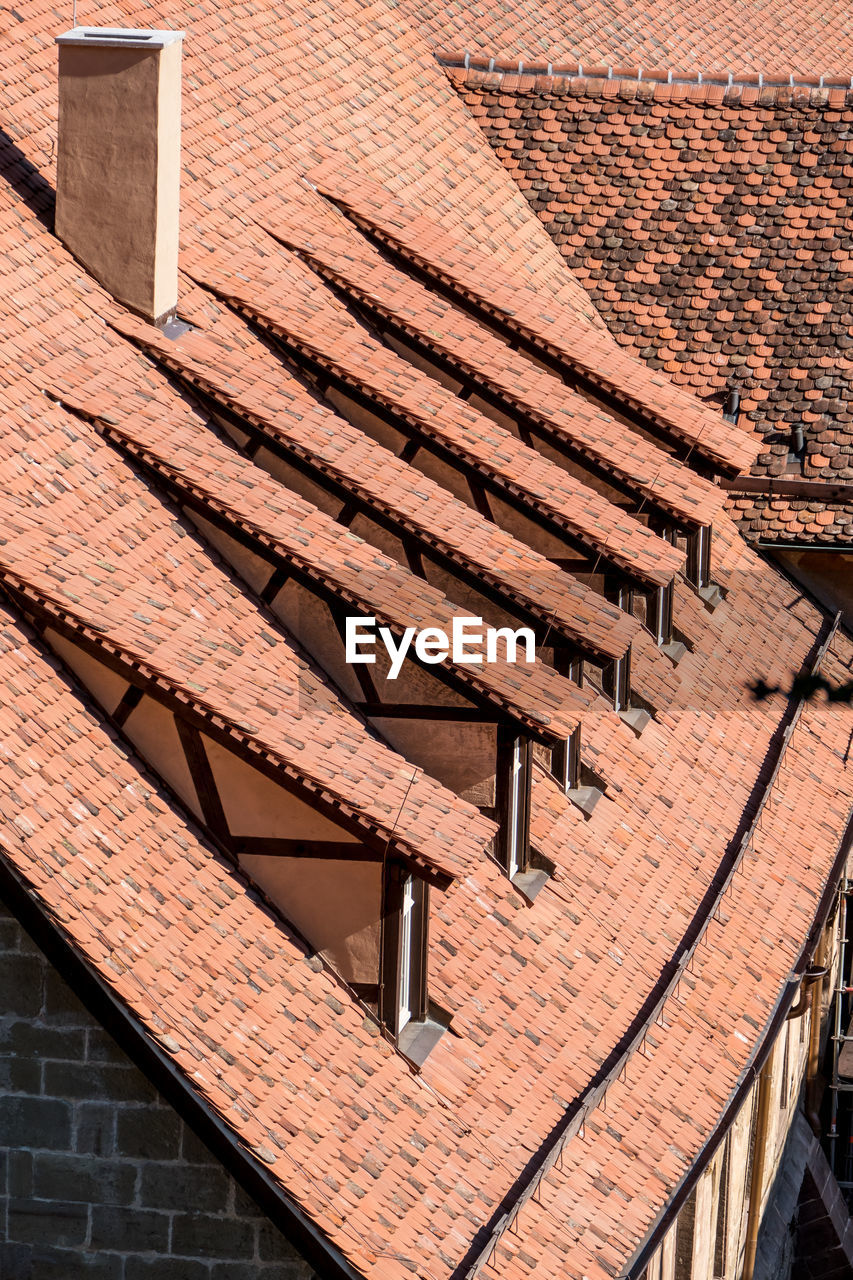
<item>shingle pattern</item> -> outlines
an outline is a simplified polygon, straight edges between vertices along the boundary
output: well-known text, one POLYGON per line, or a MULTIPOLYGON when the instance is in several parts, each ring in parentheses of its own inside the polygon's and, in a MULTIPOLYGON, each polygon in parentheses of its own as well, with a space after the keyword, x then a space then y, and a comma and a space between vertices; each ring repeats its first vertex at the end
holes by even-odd
POLYGON ((187 608, 186 587, 178 583, 183 566, 178 561, 169 574, 132 582, 104 557, 129 518, 126 508, 101 524, 101 542, 90 527, 87 539, 72 529, 80 521, 68 504, 57 503, 49 515, 34 516, 22 505, 7 499, 2 502, 5 541, 0 551, 0 578, 27 599, 89 638, 94 638, 148 680, 229 732, 237 744, 273 763, 377 837, 390 842, 408 862, 443 866, 453 874, 488 840, 495 827, 425 775, 414 778, 411 766, 377 742, 282 636, 267 629, 251 603, 234 590, 227 620, 217 618, 204 589, 219 569, 207 574, 203 554, 195 557, 199 593, 192 608, 187 608), (395 827, 410 781, 418 788, 415 811, 423 805, 421 819, 402 832, 395 827), (359 759, 359 776, 353 777, 352 758, 359 759))
MULTIPOLYGON (((27 850, 9 851, 41 895, 67 912, 69 887, 75 890, 72 913, 64 922, 110 976, 116 990, 164 1040, 178 1063, 360 1268, 370 1275, 401 1275, 414 1255, 426 1275, 446 1276, 513 1179, 637 1014, 643 994, 676 943, 714 874, 729 829, 757 775, 756 753, 776 718, 736 695, 731 718, 688 707, 671 737, 643 743, 607 714, 601 725, 624 788, 585 824, 548 781, 537 777, 535 835, 558 864, 558 876, 527 912, 497 871, 484 861, 451 889, 435 912, 433 984, 462 1038, 446 1037, 428 1060, 416 1096, 418 1135, 407 1139, 397 1062, 335 993, 295 978, 290 953, 288 978, 262 924, 264 915, 229 878, 212 885, 195 845, 181 847, 179 865, 193 868, 191 886, 162 889, 158 877, 177 873, 156 832, 139 836, 130 866, 98 860, 94 878, 87 823, 104 826, 56 781, 76 778, 75 715, 43 706, 45 679, 29 645, 24 665, 40 696, 25 685, 19 711, 62 726, 59 742, 45 737, 31 766, 40 785, 51 785, 76 819, 58 876, 33 865, 45 839, 52 857, 57 843, 24 811, 27 850), (203 946, 206 971, 216 973, 214 1004, 192 956, 203 946), (669 753, 692 738, 696 760, 689 769, 669 753), (170 959, 168 926, 177 915, 181 958, 170 959), (134 964, 117 976, 132 921, 134 964), (665 801, 673 802, 677 825, 661 840, 665 801), (692 770, 701 769, 707 787, 696 806, 692 770), (217 927, 200 926, 198 903, 205 902, 217 927), (260 958, 242 944, 248 935, 259 940, 260 958), (208 1013, 199 1043, 196 1007, 208 1013), (741 775, 731 771, 733 751, 745 767, 741 775), (287 991, 287 1019, 274 992, 287 991), (485 1015, 497 998, 502 1017, 485 1015), (196 933, 187 941, 187 911, 196 933)), ((619 1114, 632 1117, 631 1137, 618 1143, 595 1109, 568 1161, 582 1170, 566 1183, 555 1169, 542 1190, 571 1203, 570 1226, 547 1230, 546 1252, 602 1276, 635 1242, 703 1139, 753 1041, 755 1021, 768 1015, 809 913, 791 911, 792 880, 808 902, 818 892, 847 802, 825 781, 815 790, 814 734, 821 742, 821 769, 839 769, 852 717, 835 709, 819 713, 781 782, 767 848, 750 870, 748 901, 731 906, 731 935, 697 953, 696 972, 667 1016, 667 1035, 653 1032, 628 1067, 619 1114), (776 907, 779 925, 756 963, 753 921, 776 907), (756 986, 745 1006, 730 993, 733 982, 756 986), (635 1196, 635 1173, 647 1168, 642 1196, 635 1196), (804 823, 798 842, 790 841, 791 820, 804 823), (702 1102, 696 1093, 697 1057, 701 1064, 702 1102), (695 979, 698 1008, 686 996, 695 979), (592 1170, 610 1171, 596 1186, 592 1170)), ((790 617, 815 618, 762 569, 768 614, 753 619, 772 676, 794 659, 808 635, 790 617)), ((710 680, 739 656, 740 629, 714 618, 696 661, 710 680)), ((85 734, 87 801, 113 803, 112 787, 126 785, 112 746, 106 794, 93 747, 102 731, 90 723, 85 734)), ((502 1256, 500 1274, 523 1275, 541 1242, 538 1215, 531 1204, 521 1217, 521 1257, 502 1256)), ((737 576, 752 564, 731 539, 727 570, 737 576)), ((743 590, 726 574, 735 598, 743 590)))
MULTIPOLYGON (((140 765, 69 689, 67 678, 4 607, 0 613, 0 664, 4 686, 17 694, 3 704, 0 793, 0 848, 51 916, 175 1062, 256 1159, 287 1185, 289 1194, 334 1237, 357 1266, 380 1276, 395 1276, 394 1246, 357 1208, 364 1198, 363 1180, 375 1181, 383 1131, 391 1122, 402 1140, 401 1148, 440 1171, 445 1144, 456 1141, 452 1119, 352 1001, 346 988, 265 908, 232 868, 178 814, 140 765)), ((471 1149, 469 1177, 497 1191, 495 1164, 471 1149)), ((383 1198, 404 1187, 407 1166, 398 1158, 385 1162, 383 1198)))
POLYGON ((659 5, 648 0, 573 0, 559 4, 552 0, 503 0, 475 9, 463 0, 421 6, 407 0, 405 10, 419 29, 427 29, 437 48, 501 59, 531 61, 580 62, 587 73, 605 75, 608 68, 642 68, 643 74, 673 68, 694 69, 716 78, 759 76, 788 79, 789 75, 850 77, 851 45, 849 14, 841 0, 831 0, 813 9, 783 5, 780 0, 713 3, 708 0, 694 0, 688 5, 669 0, 659 5))
MULTIPOLYGON (((843 89, 695 86, 505 74, 448 68, 465 102, 621 343, 701 396, 724 400, 730 389, 739 390, 741 415, 767 437, 754 475, 834 482, 852 478, 853 423, 850 204, 853 92, 843 89), (803 426, 806 446, 797 454, 791 431, 803 426)), ((740 496, 732 507, 747 532, 768 541, 838 542, 850 539, 853 505, 823 506, 820 521, 805 503, 780 504, 740 496)))
POLYGON ((365 226, 460 294, 473 299, 488 312, 498 315, 509 326, 562 360, 570 370, 581 372, 590 382, 616 395, 627 410, 635 408, 720 469, 745 470, 755 459, 760 443, 746 431, 736 428, 666 378, 633 360, 589 326, 563 312, 543 317, 522 294, 495 277, 493 264, 476 247, 462 242, 430 216, 421 214, 399 201, 390 201, 381 188, 348 170, 338 161, 331 161, 309 175, 318 188, 354 214, 365 226))
POLYGON ((672 459, 546 371, 537 368, 461 310, 386 263, 365 239, 340 227, 334 235, 317 226, 300 230, 271 229, 299 252, 332 283, 341 286, 349 296, 366 305, 379 322, 391 320, 406 334, 447 360, 477 388, 489 387, 499 392, 508 407, 549 430, 594 465, 677 518, 692 525, 711 524, 724 499, 721 491, 672 459))
POLYGON ((787 497, 758 496, 732 493, 729 504, 733 517, 738 520, 748 536, 768 544, 843 548, 853 542, 853 501, 827 502, 823 498, 799 499, 787 497))
MULTIPOLYGON (((273 556, 281 557, 360 616, 373 616, 399 638, 409 628, 436 627, 450 635, 454 617, 469 616, 438 590, 375 549, 313 505, 293 493, 218 439, 188 407, 180 418, 173 401, 142 394, 125 374, 97 377, 64 402, 96 417, 106 435, 170 486, 202 503, 205 509, 226 519, 230 527, 248 534, 273 556)), ((496 714, 507 713, 539 735, 560 742, 574 731, 590 696, 546 666, 484 661, 484 645, 473 642, 469 647, 480 654, 481 666, 446 662, 456 679, 493 706, 496 714)))
MULTIPOLYGON (((291 750, 329 786, 343 786, 345 743, 351 746, 346 794, 384 831, 401 814, 394 838, 435 852, 458 873, 446 893, 432 895, 431 994, 452 1016, 452 1027, 415 1075, 345 990, 209 849, 7 610, 0 625, 0 847, 26 884, 195 1088, 364 1276, 448 1280, 476 1255, 508 1194, 548 1138, 642 1021, 642 1008, 716 878, 733 834, 750 806, 782 708, 748 698, 746 680, 785 681, 813 649, 823 618, 746 546, 724 513, 715 523, 714 572, 726 599, 710 614, 682 580, 676 584, 676 617, 692 646, 675 670, 642 632, 636 638, 636 677, 655 683, 656 717, 639 738, 599 702, 584 714, 585 749, 608 789, 588 821, 537 771, 533 837, 557 871, 529 907, 482 848, 492 826, 426 778, 403 794, 402 761, 373 741, 316 674, 309 685, 325 737, 291 750)), ((0 483, 5 558, 22 590, 35 577, 42 597, 115 641, 182 687, 201 672, 217 709, 282 744, 288 707, 267 707, 267 685, 285 682, 300 660, 247 597, 93 425, 50 400, 82 393, 93 370, 132 377, 139 394, 185 414, 180 394, 107 323, 121 315, 45 227, 55 95, 52 9, 39 1, 3 16, 19 38, 0 51, 0 94, 20 156, 3 145, 0 222, 4 253, 0 327, 10 371, 2 390, 0 483)), ((393 6, 331 9, 315 0, 294 8, 253 0, 242 6, 102 6, 98 21, 186 26, 185 260, 233 241, 236 258, 262 239, 248 223, 255 194, 264 187, 311 219, 317 200, 294 176, 332 143, 412 210, 434 206, 454 245, 469 245, 450 273, 486 293, 494 278, 535 280, 542 292, 531 324, 571 336, 587 303, 435 67, 426 43, 393 6)), ((575 1138, 495 1256, 504 1280, 530 1273, 617 1276, 705 1142, 743 1070, 810 923, 850 805, 845 755, 853 723, 849 708, 813 706, 791 740, 753 853, 667 1013, 575 1138)), ((686 441, 713 421, 718 460, 728 467, 750 444, 660 377, 653 384, 686 441)), ((208 298, 188 290, 198 363, 228 353, 208 298)), ((613 386, 646 395, 652 376, 619 351, 613 386)), ((304 408, 283 368, 276 410, 284 433, 304 408)), ((849 677, 853 650, 839 634, 825 673, 849 677)), ((280 294, 294 285, 284 254, 267 254, 280 294)), ((339 430, 335 417, 306 411, 304 429, 339 430)), ((250 395, 233 371, 215 368, 208 378, 250 395)), ((246 291, 271 310, 253 261, 246 291)), ((310 287, 325 317, 336 311, 316 277, 310 287)), ((599 360, 612 362, 616 344, 596 334, 599 360)), ((426 518, 403 483, 394 499, 426 518)), ((423 223, 427 255, 435 248, 436 222, 423 223)), ((335 351, 338 331, 332 323, 320 337, 335 351)))
POLYGON ((610 658, 622 656, 640 624, 518 540, 503 531, 315 399, 238 319, 221 312, 212 320, 210 295, 195 287, 196 306, 181 299, 182 313, 205 327, 171 342, 151 327, 127 316, 116 322, 122 330, 190 384, 262 430, 374 512, 386 514, 510 600, 519 603, 571 641, 582 640, 593 652, 610 658))
POLYGON ((683 553, 663 541, 622 510, 539 454, 370 336, 317 280, 315 273, 282 248, 268 256, 239 257, 233 250, 227 255, 189 255, 188 273, 296 346, 297 350, 342 375, 349 384, 367 392, 375 402, 401 417, 422 438, 446 450, 470 470, 493 481, 506 492, 523 495, 595 553, 601 552, 628 572, 656 585, 669 581, 683 563, 683 553))
MULTIPOLYGON (((771 805, 733 881, 730 893, 708 929, 709 954, 679 984, 678 997, 668 1002, 662 1023, 649 1028, 642 1049, 631 1058, 626 1075, 608 1091, 606 1108, 598 1107, 521 1211, 511 1230, 504 1232, 485 1274, 544 1277, 567 1273, 603 1277, 625 1274, 625 1262, 650 1222, 662 1185, 670 1185, 689 1165, 685 1157, 715 1110, 721 1111, 730 1097, 723 1082, 732 1070, 747 1071, 752 1051, 750 1025, 764 1026, 773 1014, 779 983, 794 966, 809 926, 808 913, 800 914, 787 897, 784 881, 788 875, 817 894, 836 850, 825 824, 827 795, 815 795, 814 741, 830 724, 833 712, 812 707, 796 730, 785 755, 779 783, 787 798, 771 805), (790 837, 792 821, 807 856, 788 855, 778 862, 769 850, 782 848, 790 837), (753 912, 773 925, 757 939, 742 923, 753 912), (738 974, 749 974, 750 1002, 744 1008, 738 974), (569 1223, 565 1239, 553 1232, 554 1219, 569 1223)), ((829 660, 825 673, 832 679, 847 678, 848 663, 829 660)), ((848 808, 840 798, 833 803, 836 822, 843 826, 848 808)), ((837 759, 845 750, 839 737, 830 746, 837 759)))

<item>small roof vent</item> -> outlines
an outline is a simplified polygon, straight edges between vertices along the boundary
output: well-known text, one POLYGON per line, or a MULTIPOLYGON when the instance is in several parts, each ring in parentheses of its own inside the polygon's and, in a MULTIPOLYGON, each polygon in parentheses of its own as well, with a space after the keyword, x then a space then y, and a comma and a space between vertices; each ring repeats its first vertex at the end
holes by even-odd
POLYGON ((77 27, 59 37, 59 104, 56 233, 69 249, 116 299, 154 323, 163 324, 174 315, 177 302, 180 156, 181 63, 182 31, 77 27))

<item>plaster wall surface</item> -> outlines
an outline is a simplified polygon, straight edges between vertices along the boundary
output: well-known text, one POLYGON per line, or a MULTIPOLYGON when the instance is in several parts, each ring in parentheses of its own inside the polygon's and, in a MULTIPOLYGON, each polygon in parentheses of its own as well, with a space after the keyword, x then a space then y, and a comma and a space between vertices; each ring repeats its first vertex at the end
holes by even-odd
POLYGON ((58 124, 56 234, 115 298, 151 319, 162 317, 176 305, 179 195, 181 45, 179 41, 160 49, 64 45, 59 46, 59 120, 58 124))

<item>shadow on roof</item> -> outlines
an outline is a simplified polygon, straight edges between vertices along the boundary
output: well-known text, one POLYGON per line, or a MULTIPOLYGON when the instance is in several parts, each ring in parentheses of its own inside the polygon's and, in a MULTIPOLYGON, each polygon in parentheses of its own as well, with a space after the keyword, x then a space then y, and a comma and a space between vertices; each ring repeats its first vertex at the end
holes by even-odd
POLYGON ((0 128, 0 179, 12 188, 49 231, 54 229, 55 190, 4 130, 0 128))

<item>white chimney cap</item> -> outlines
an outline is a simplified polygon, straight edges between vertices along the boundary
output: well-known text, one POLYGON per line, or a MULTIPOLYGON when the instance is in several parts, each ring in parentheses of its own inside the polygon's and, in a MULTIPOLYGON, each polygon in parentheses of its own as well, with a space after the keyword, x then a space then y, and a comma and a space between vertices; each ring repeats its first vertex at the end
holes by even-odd
POLYGON ((161 49, 183 39, 184 31, 139 29, 78 27, 56 37, 56 43, 62 45, 120 47, 124 48, 161 49))

